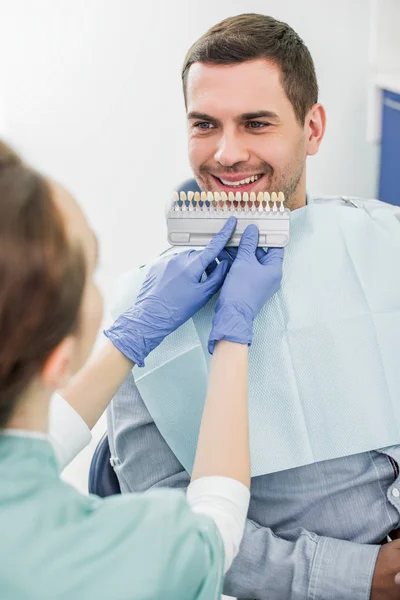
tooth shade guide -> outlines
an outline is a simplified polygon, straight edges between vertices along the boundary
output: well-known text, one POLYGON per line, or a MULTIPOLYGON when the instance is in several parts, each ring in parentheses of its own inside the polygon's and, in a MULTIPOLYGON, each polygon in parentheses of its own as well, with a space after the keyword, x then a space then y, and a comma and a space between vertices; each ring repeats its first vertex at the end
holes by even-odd
POLYGON ((285 199, 283 192, 276 193, 260 192, 257 194, 253 192, 231 192, 227 193, 223 191, 209 192, 197 192, 189 191, 187 192, 173 193, 170 205, 170 210, 178 212, 180 211, 215 212, 226 212, 230 211, 248 214, 252 212, 267 213, 285 213, 286 209, 284 205, 285 199))

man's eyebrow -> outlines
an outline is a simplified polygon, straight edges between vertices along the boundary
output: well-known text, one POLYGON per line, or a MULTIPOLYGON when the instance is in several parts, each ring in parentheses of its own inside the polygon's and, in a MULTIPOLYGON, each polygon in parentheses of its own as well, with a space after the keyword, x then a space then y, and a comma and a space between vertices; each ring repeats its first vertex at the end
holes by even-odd
MULTIPOLYGON (((251 120, 259 118, 267 118, 274 121, 279 121, 279 116, 275 112, 271 111, 263 110, 252 112, 240 114, 237 118, 238 121, 244 121, 251 120)), ((214 123, 219 124, 220 122, 219 120, 205 113, 197 112, 198 111, 193 111, 187 114, 188 120, 195 120, 195 119, 214 123)))
POLYGON ((239 117, 239 120, 250 120, 260 118, 268 118, 272 120, 279 120, 279 116, 275 113, 271 111, 261 110, 259 111, 241 114, 239 117))
POLYGON ((220 121, 214 117, 211 116, 205 113, 197 112, 198 111, 193 111, 187 114, 187 119, 190 120, 197 120, 206 121, 218 124, 220 123, 220 121))

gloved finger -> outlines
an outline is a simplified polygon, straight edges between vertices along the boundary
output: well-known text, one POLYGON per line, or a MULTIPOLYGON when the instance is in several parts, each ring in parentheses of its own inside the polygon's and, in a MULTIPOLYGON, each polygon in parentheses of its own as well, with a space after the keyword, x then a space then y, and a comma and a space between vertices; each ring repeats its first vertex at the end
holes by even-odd
POLYGON ((227 221, 222 228, 213 238, 205 248, 199 254, 197 261, 197 271, 195 274, 200 278, 207 266, 214 260, 215 260, 224 248, 235 230, 237 221, 236 217, 232 216, 227 221))
POLYGON ((259 231, 257 225, 252 224, 247 226, 241 238, 238 250, 237 258, 255 256, 256 251, 258 243, 259 235, 259 231))
POLYGON ((231 264, 228 260, 222 260, 207 279, 201 285, 205 287, 210 297, 221 287, 230 268, 231 264))
POLYGON ((267 252, 265 253, 264 251, 264 256, 260 258, 259 257, 259 262, 263 265, 272 264, 276 264, 283 261, 284 253, 284 249, 282 248, 269 248, 267 252))

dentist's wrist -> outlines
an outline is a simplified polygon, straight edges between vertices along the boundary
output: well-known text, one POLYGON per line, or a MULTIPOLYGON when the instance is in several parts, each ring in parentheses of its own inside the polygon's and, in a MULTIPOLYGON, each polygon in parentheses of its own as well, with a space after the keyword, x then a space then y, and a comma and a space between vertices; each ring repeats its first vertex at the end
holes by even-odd
POLYGON ((104 331, 104 334, 123 355, 138 366, 143 367, 144 361, 150 353, 153 350, 162 342, 165 336, 156 331, 150 326, 145 317, 144 311, 135 307, 134 309, 122 314, 118 318, 110 328, 104 331))
POLYGON ((213 320, 211 332, 209 337, 208 348, 211 355, 213 353, 216 342, 220 340, 225 340, 243 344, 251 345, 253 336, 253 326, 254 318, 252 310, 248 307, 238 302, 230 301, 222 301, 218 300, 213 320))

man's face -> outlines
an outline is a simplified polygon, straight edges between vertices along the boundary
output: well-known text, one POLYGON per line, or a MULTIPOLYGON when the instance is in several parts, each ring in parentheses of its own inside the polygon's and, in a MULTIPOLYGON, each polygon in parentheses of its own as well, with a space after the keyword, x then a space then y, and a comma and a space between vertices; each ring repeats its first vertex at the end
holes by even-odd
POLYGON ((189 70, 187 84, 187 114, 188 118, 189 158, 193 172, 203 191, 238 192, 282 191, 289 201, 301 184, 305 187, 305 164, 307 153, 307 128, 300 125, 295 116, 294 110, 281 85, 279 68, 272 63, 262 59, 233 65, 209 65, 194 63, 189 70))

